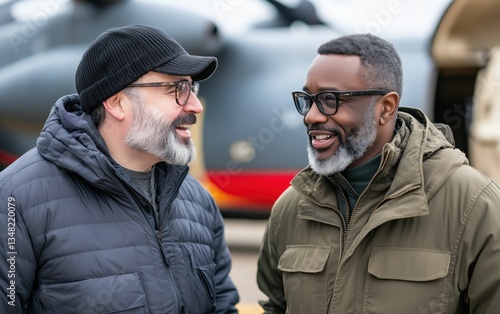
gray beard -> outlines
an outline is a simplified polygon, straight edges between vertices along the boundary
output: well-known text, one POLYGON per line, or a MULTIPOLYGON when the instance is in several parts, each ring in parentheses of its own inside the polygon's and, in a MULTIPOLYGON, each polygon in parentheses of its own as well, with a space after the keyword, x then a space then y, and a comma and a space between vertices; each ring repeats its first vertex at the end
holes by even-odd
POLYGON ((172 122, 166 121, 164 117, 142 103, 137 103, 134 107, 134 119, 125 139, 125 144, 134 149, 146 152, 157 157, 168 164, 177 165, 186 165, 192 161, 196 155, 195 147, 191 139, 181 143, 177 136, 175 129, 176 121, 179 117, 172 122))
POLYGON ((326 176, 344 171, 349 165, 357 159, 363 156, 367 149, 372 146, 376 138, 375 108, 376 100, 370 106, 364 116, 364 123, 362 127, 346 138, 345 143, 341 143, 336 152, 328 158, 324 160, 319 160, 315 149, 314 149, 309 140, 308 143, 307 150, 310 167, 318 174, 326 176))

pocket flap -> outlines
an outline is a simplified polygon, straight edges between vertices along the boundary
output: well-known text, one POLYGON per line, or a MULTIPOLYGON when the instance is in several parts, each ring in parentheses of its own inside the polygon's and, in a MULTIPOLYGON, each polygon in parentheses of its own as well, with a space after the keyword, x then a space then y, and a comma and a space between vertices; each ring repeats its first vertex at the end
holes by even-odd
POLYGON ((115 275, 104 277, 92 278, 71 282, 41 285, 44 301, 51 310, 46 312, 69 313, 116 313, 120 312, 135 313, 144 313, 146 304, 145 293, 138 273, 127 273, 125 274, 115 275))
POLYGON ((451 256, 450 252, 423 249, 403 248, 382 248, 373 248, 369 261, 368 272, 379 279, 386 279, 416 281, 429 281, 445 277, 447 275, 451 256))
POLYGON ((316 273, 323 271, 329 256, 331 250, 330 246, 312 245, 289 245, 286 249, 282 256, 279 258, 278 269, 285 272, 293 272, 316 273))

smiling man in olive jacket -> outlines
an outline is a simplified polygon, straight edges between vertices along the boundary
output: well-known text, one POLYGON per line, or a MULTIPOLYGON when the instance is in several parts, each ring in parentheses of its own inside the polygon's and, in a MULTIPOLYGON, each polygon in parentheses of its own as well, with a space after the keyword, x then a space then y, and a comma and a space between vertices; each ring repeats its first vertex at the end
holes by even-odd
POLYGON ((420 110, 399 107, 402 85, 401 60, 391 44, 373 35, 365 34, 342 37, 323 44, 311 65, 302 91, 292 92, 296 108, 302 114, 309 138, 308 146, 309 166, 295 176, 290 186, 276 202, 267 226, 259 259, 257 279, 260 289, 269 297, 261 303, 266 313, 396 313, 499 313, 500 306, 500 190, 495 183, 471 167, 463 153, 455 149, 420 110))

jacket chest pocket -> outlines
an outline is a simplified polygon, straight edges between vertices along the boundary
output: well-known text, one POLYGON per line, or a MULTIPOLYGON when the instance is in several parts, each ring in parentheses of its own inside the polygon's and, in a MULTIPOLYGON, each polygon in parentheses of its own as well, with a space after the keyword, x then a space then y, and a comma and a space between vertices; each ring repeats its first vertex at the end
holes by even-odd
POLYGON ((177 284, 180 289, 180 292, 183 299, 184 308, 186 313, 214 313, 216 302, 215 277, 215 266, 212 249, 206 245, 191 243, 186 243, 182 245, 187 267, 186 271, 183 275, 179 276, 182 272, 177 273, 177 284))
POLYGON ((372 250, 369 262, 364 295, 363 313, 439 313, 443 312, 443 306, 448 303, 449 295, 445 279, 448 273, 451 256, 451 252, 409 248, 383 248, 379 247, 372 250))
POLYGON ((149 313, 147 308, 144 289, 138 273, 129 273, 105 277, 92 278, 74 282, 44 285, 41 286, 41 295, 39 301, 40 305, 34 310, 38 313, 79 313, 83 314, 98 313, 125 313, 129 314, 149 313))
POLYGON ((331 246, 311 245, 289 245, 279 260, 278 269, 283 272, 283 281, 288 309, 286 313, 326 313, 326 299, 328 288, 328 276, 333 276, 327 272, 327 266, 331 250, 331 246))

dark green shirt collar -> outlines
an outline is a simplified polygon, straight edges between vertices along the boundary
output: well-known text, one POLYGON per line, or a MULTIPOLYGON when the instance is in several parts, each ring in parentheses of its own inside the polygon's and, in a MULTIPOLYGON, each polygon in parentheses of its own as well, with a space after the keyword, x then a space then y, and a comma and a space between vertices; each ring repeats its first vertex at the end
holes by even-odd
POLYGON ((380 166, 381 156, 379 153, 377 156, 366 162, 360 165, 350 168, 343 170, 342 174, 357 194, 358 197, 365 190, 373 176, 374 176, 380 166))

